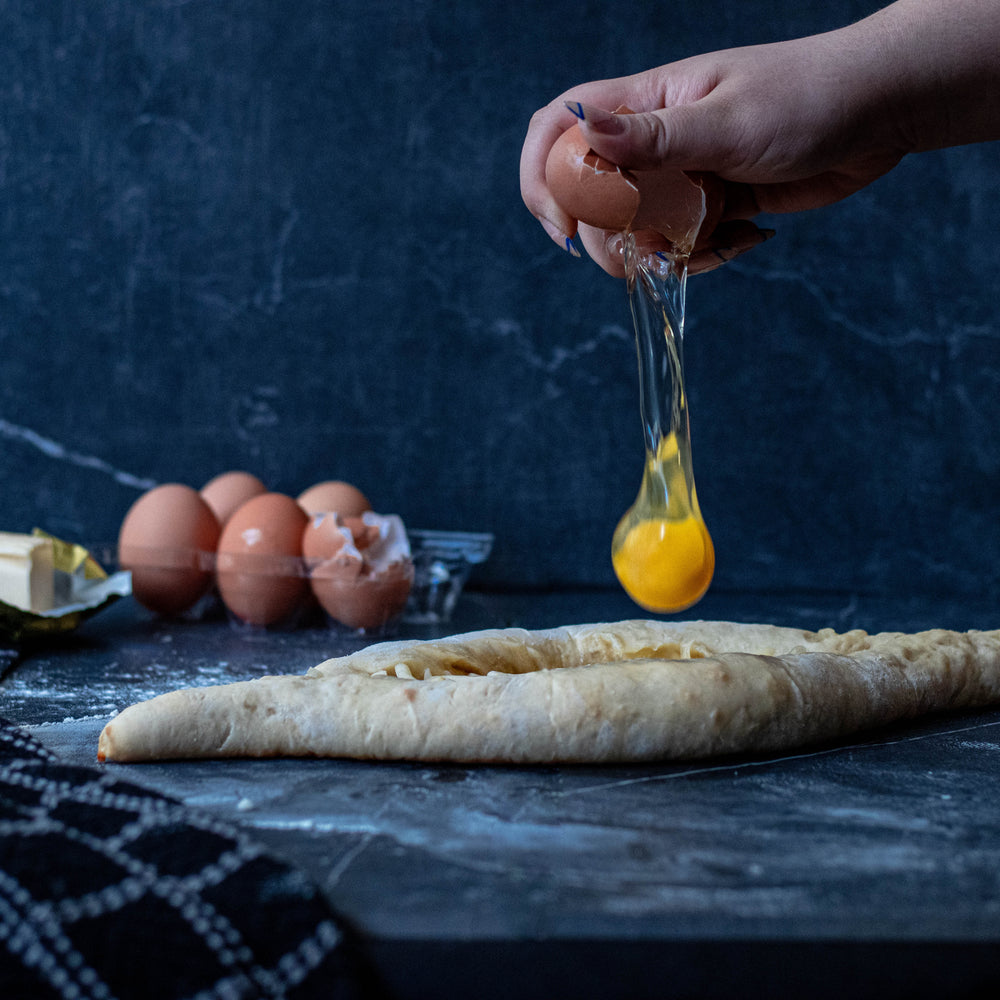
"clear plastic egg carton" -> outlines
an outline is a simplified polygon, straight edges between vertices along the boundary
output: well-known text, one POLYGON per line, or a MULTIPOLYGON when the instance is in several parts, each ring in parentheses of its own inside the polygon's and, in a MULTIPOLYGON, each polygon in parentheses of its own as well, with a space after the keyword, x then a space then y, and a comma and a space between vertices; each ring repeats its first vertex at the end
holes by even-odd
POLYGON ((389 515, 390 526, 381 536, 360 549, 349 542, 328 559, 130 546, 127 551, 104 549, 104 555, 132 573, 132 594, 141 605, 161 616, 204 620, 222 609, 234 627, 254 631, 265 629, 285 630, 324 624, 335 629, 375 635, 389 634, 401 623, 447 623, 473 567, 485 561, 493 546, 492 534, 414 529, 407 532, 397 517, 389 515))
POLYGON ((413 529, 408 532, 414 569, 414 581, 408 601, 403 613, 404 620, 413 623, 440 623, 449 621, 457 601, 475 566, 484 563, 491 553, 495 537, 489 533, 413 529))

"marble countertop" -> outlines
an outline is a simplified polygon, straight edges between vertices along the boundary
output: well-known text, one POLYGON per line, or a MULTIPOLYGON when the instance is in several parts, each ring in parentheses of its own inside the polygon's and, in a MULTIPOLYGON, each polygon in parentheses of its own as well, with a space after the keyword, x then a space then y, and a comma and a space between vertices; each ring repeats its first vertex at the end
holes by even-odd
MULTIPOLYGON (((787 756, 626 767, 516 767, 407 764, 329 760, 218 761, 109 766, 119 775, 246 827, 273 852, 310 875, 334 907, 357 931, 394 996, 445 996, 474 988, 483 996, 661 996, 668 980, 676 996, 767 996, 775 994, 877 996, 969 995, 1000 980, 1000 811, 1000 709, 927 719, 787 756)), ((20 724, 71 763, 95 765, 97 734, 114 711, 164 690, 255 677, 267 672, 297 673, 367 641, 319 629, 248 634, 222 620, 170 623, 156 620, 125 599, 56 645, 30 650, 0 681, 0 715, 20 724)), ((768 621, 805 627, 897 629, 990 627, 990 610, 961 602, 867 600, 849 595, 711 595, 689 617, 768 621)), ((475 628, 511 625, 530 627, 635 617, 636 609, 618 592, 471 594, 464 595, 450 626, 404 626, 399 635, 424 637, 475 628)))

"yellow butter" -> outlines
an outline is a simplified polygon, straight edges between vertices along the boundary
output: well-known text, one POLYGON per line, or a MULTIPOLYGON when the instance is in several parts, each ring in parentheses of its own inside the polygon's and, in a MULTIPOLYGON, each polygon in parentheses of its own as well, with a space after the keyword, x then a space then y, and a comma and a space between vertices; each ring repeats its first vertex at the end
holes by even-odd
POLYGON ((50 610, 54 605, 54 579, 53 546, 51 539, 34 535, 0 532, 0 601, 25 611, 40 612, 50 610))

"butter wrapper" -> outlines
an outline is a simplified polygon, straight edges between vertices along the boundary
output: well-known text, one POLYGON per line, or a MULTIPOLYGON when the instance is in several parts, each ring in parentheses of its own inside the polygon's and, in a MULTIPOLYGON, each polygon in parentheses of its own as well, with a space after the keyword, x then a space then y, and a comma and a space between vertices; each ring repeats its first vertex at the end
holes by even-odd
POLYGON ((131 591, 131 576, 125 570, 109 576, 87 549, 77 544, 63 541, 36 528, 31 535, 14 535, 0 532, 0 642, 16 645, 37 638, 71 631, 88 618, 131 591))

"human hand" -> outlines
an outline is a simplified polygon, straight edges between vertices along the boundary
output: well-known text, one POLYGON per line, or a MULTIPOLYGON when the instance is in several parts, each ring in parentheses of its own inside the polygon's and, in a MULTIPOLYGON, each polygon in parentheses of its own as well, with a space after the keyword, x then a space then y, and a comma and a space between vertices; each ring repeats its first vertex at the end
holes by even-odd
POLYGON ((698 56, 629 77, 585 84, 568 91, 533 115, 520 159, 523 201, 557 244, 570 249, 576 233, 592 258, 612 275, 621 276, 620 235, 579 223, 560 207, 545 183, 545 161, 556 138, 576 122, 596 153, 629 170, 649 170, 669 165, 683 170, 713 173, 724 182, 724 207, 720 223, 711 233, 701 234, 689 262, 690 273, 709 270, 760 243, 770 234, 748 221, 760 212, 789 213, 824 206, 852 194, 892 168, 909 148, 878 75, 883 71, 868 52, 860 53, 853 29, 825 35, 698 56), (614 114, 604 109, 628 105, 635 114, 614 114))

